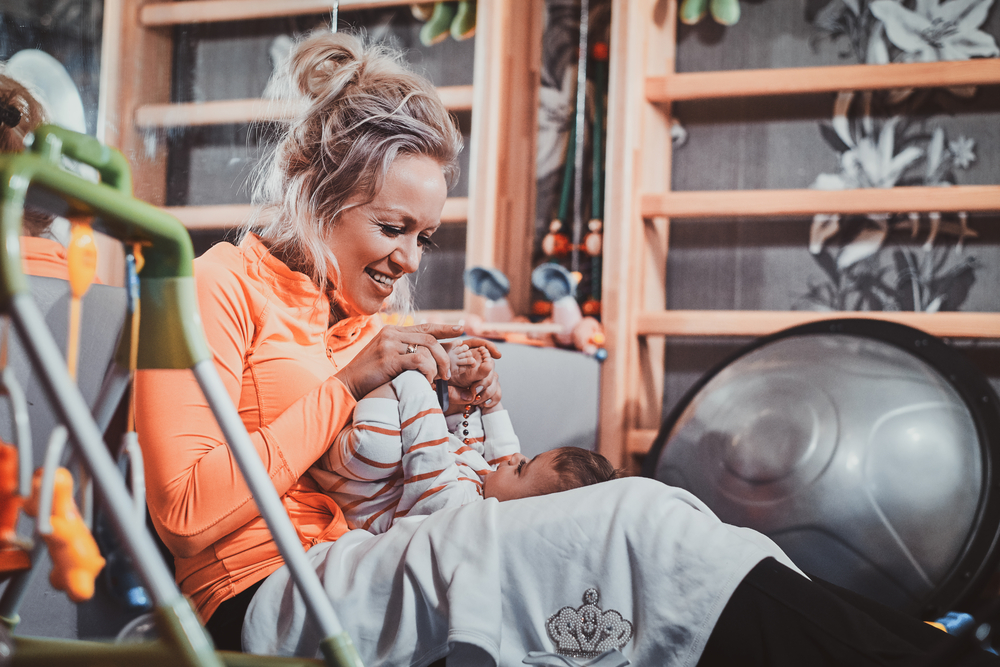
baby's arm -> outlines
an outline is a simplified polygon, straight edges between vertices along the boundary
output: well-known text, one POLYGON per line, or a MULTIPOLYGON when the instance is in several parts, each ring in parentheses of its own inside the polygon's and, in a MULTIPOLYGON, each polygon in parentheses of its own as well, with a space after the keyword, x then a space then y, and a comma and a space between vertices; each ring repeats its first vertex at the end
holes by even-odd
POLYGON ((408 370, 391 382, 398 396, 403 448, 403 467, 404 481, 403 492, 395 516, 425 515, 442 508, 458 506, 481 498, 479 478, 474 471, 463 465, 451 450, 446 422, 437 401, 436 394, 422 374, 408 370))

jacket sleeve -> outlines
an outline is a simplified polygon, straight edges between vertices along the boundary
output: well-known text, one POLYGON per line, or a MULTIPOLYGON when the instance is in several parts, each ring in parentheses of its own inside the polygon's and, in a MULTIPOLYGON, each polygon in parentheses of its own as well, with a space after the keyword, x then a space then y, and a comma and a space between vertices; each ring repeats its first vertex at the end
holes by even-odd
MULTIPOLYGON (((138 372, 135 387, 136 424, 144 456, 150 514, 161 538, 176 556, 192 557, 259 515, 256 505, 192 372, 185 370, 152 370, 138 372)), ((268 424, 249 431, 251 439, 279 495, 283 495, 322 454, 350 418, 356 400, 338 379, 330 377, 292 403, 287 409, 268 424)), ((229 268, 205 263, 199 266, 197 288, 202 320, 217 370, 234 405, 239 404, 245 358, 256 329, 245 288, 229 268)))
POLYGON ((442 508, 460 506, 481 498, 481 483, 475 472, 463 464, 450 448, 448 427, 438 403, 436 394, 422 374, 407 370, 391 382, 398 396, 403 454, 403 492, 394 517, 429 514, 442 508))
POLYGON ((493 468, 507 460, 513 455, 520 452, 519 441, 514 431, 508 412, 504 409, 494 412, 482 415, 482 420, 484 435, 484 450, 483 455, 486 460, 493 468))

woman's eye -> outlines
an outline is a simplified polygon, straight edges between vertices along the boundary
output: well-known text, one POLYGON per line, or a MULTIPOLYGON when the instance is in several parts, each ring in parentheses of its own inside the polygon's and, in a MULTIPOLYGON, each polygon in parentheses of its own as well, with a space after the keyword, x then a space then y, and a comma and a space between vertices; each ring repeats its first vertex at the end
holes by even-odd
POLYGON ((391 225, 383 223, 382 222, 379 226, 383 234, 387 235, 386 236, 394 238, 404 233, 404 229, 391 225))
POLYGON ((436 243, 428 236, 419 236, 418 241, 419 245, 424 249, 432 249, 438 247, 436 243))

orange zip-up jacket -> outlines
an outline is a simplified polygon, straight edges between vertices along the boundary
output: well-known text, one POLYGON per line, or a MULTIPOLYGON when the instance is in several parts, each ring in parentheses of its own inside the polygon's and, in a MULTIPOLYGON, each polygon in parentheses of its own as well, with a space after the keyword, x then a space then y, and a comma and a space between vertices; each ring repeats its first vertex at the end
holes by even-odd
MULTIPOLYGON (((293 271, 270 254, 259 240, 251 235, 238 247, 221 242, 195 261, 197 293, 203 323, 218 371, 306 548, 339 538, 348 528, 341 509, 303 473, 327 450, 334 438, 351 419, 356 400, 334 375, 374 337, 381 325, 378 316, 347 318, 328 328, 329 302, 305 274, 293 271)), ((145 461, 147 500, 155 528, 175 557, 177 579, 183 593, 190 597, 204 620, 210 617, 220 603, 261 580, 282 565, 281 558, 192 373, 186 370, 140 371, 136 383, 136 424, 145 461)))
POLYGON ((23 236, 19 239, 21 246, 23 272, 27 275, 56 278, 69 281, 67 250, 60 242, 48 238, 23 236))

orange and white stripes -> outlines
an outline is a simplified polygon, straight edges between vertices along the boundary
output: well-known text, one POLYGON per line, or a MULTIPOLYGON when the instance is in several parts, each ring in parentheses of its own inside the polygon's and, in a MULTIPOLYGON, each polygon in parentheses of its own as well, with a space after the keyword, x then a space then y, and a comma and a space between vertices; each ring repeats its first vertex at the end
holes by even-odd
POLYGON ((338 435, 330 449, 309 472, 313 478, 337 501, 352 527, 378 533, 386 531, 396 519, 407 516, 425 515, 442 508, 462 505, 482 498, 482 480, 496 465, 520 450, 506 411, 500 411, 481 417, 477 410, 469 419, 467 427, 457 422, 457 427, 470 433, 459 438, 449 433, 448 424, 437 403, 436 394, 421 374, 411 371, 402 374, 391 383, 399 399, 366 398, 357 403, 353 423, 338 435), (463 443, 461 438, 469 438, 470 444, 463 443))

